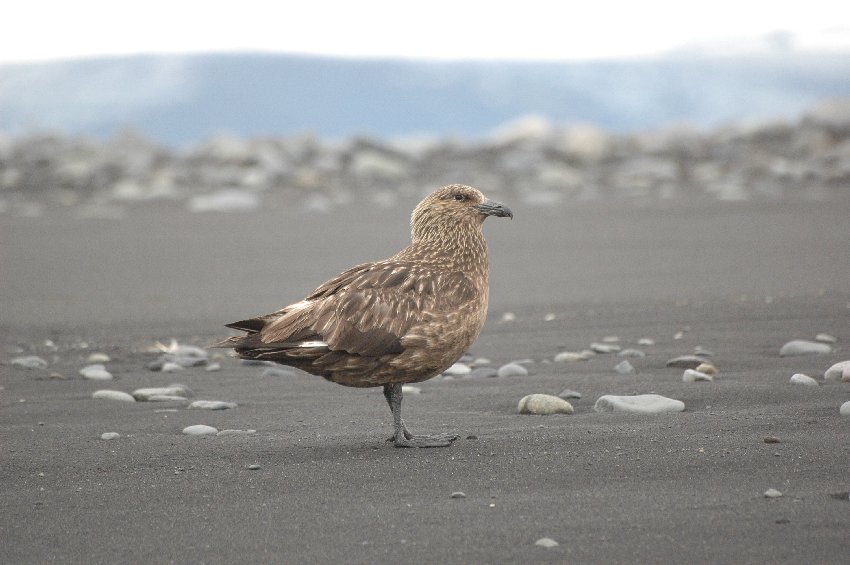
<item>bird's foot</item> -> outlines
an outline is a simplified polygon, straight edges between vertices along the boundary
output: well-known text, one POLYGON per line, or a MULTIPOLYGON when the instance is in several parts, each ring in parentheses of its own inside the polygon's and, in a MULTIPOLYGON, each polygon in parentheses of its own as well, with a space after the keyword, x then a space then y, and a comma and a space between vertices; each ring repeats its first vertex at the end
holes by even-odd
POLYGON ((414 448, 444 447, 448 446, 460 436, 454 433, 444 433, 432 435, 413 435, 405 430, 405 433, 401 433, 392 438, 395 447, 414 448))

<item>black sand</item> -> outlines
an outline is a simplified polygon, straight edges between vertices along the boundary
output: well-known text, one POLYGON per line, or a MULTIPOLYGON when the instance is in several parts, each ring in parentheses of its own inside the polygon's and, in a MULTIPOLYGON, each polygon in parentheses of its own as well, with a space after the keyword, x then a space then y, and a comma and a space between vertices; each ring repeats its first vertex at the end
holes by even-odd
POLYGON ((69 211, 52 210, 40 219, 0 219, 0 331, 6 364, 0 367, 0 563, 144 563, 175 562, 397 563, 626 562, 844 563, 850 553, 850 420, 837 412, 850 395, 850 384, 832 382, 813 389, 787 383, 796 371, 819 378, 832 363, 850 358, 850 226, 847 200, 826 202, 695 203, 640 206, 623 201, 582 203, 549 210, 511 205, 517 219, 486 224, 492 259, 490 321, 472 351, 499 364, 516 359, 535 358, 529 378, 431 380, 405 399, 405 417, 414 432, 458 431, 462 438, 446 449, 400 450, 383 441, 391 432, 390 414, 378 390, 347 389, 304 374, 287 380, 258 376, 261 369, 224 360, 222 372, 153 373, 143 367, 153 357, 142 350, 157 340, 203 345, 227 334, 222 323, 281 307, 353 263, 386 256, 407 243, 407 205, 383 212, 359 205, 331 215, 306 215, 274 204, 257 213, 196 215, 160 206, 137 210, 122 221, 74 220, 69 211), (126 390, 183 381, 201 398, 235 401, 235 410, 156 412, 172 405, 91 400, 98 387, 126 390), (581 349, 611 334, 627 347, 643 336, 655 339, 632 377, 613 372, 618 357, 603 354, 581 364, 543 364, 560 351, 581 349), (685 401, 685 413, 656 416, 597 414, 591 408, 599 395, 653 392, 685 401), (688 384, 664 362, 699 345, 713 351, 721 373, 713 384, 688 384), (566 387, 581 391, 574 416, 520 416, 515 405, 525 393, 557 393, 566 387), (788 339, 812 338, 821 331, 839 337, 834 354, 780 359, 778 349, 788 339), (75 374, 91 350, 108 353, 115 382, 86 382, 75 374), (187 437, 179 432, 192 423, 258 431, 249 437, 187 437), (50 369, 27 371, 9 367, 15 346, 51 360, 50 369), (533 545, 544 536, 561 544, 549 550, 533 545), (776 500, 763 497, 770 487, 785 494, 776 500), (498 323, 507 310, 516 314, 516 322, 498 323), (118 440, 100 440, 106 430, 122 434, 118 440), (52 354, 43 345, 48 338, 60 349, 52 354))

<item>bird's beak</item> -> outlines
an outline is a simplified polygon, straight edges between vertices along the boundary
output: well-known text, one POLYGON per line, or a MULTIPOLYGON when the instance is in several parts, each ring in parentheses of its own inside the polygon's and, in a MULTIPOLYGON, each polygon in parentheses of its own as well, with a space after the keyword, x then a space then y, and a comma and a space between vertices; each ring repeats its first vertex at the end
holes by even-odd
POLYGON ((475 208, 481 213, 487 216, 506 217, 513 218, 513 213, 509 208, 498 202, 488 199, 482 203, 472 206, 475 208))

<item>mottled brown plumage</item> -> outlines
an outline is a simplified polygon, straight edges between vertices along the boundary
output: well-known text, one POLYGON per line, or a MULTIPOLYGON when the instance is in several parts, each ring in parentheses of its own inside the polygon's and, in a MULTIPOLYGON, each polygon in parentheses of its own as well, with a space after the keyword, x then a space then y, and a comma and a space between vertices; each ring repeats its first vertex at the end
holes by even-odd
POLYGON ((306 298, 273 313, 226 325, 248 333, 219 342, 216 346, 234 348, 238 356, 246 359, 267 360, 295 367, 343 385, 358 387, 382 386, 396 420, 396 433, 393 439, 400 446, 427 446, 446 445, 457 436, 428 437, 410 435, 400 418, 401 384, 423 381, 439 374, 460 358, 478 336, 487 315, 489 255, 480 227, 487 216, 513 217, 511 211, 501 204, 487 200, 479 190, 462 185, 452 185, 436 190, 417 205, 411 217, 412 239, 410 245, 388 259, 356 266, 327 281, 306 298))

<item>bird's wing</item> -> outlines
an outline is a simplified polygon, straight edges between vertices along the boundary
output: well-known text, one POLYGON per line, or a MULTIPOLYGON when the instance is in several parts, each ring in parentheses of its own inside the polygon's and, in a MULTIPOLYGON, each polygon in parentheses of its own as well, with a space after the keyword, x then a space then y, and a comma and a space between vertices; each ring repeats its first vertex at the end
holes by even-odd
POLYGON ((330 350, 366 356, 377 356, 403 352, 402 339, 414 325, 438 317, 441 311, 473 296, 474 292, 464 274, 455 272, 436 272, 411 261, 389 261, 358 265, 320 286, 307 298, 263 319, 264 327, 250 340, 264 348, 273 348, 298 343, 325 343, 330 350))

